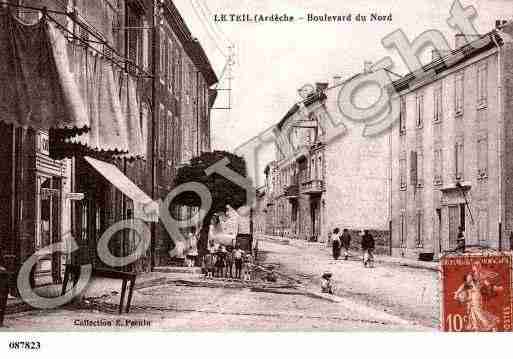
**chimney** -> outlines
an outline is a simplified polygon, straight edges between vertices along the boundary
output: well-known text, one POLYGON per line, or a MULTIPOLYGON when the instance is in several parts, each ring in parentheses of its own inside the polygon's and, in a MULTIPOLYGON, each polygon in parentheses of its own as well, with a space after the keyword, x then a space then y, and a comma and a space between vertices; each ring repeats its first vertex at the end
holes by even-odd
POLYGON ((459 33, 455 35, 455 49, 457 49, 463 46, 467 45, 467 43, 477 40, 482 36, 478 34, 466 35, 459 33), (468 41, 467 40, 468 37, 468 41))
POLYGON ((327 89, 329 84, 325 82, 317 82, 316 84, 316 88, 317 92, 323 92, 327 89))
POLYGON ((503 26, 509 21, 506 20, 499 19, 495 20, 495 28, 499 29, 499 28, 503 26))
POLYGON ((466 45, 466 39, 465 35, 461 33, 457 33, 455 36, 455 49, 457 49, 465 45, 466 45))
POLYGON ((372 68, 373 63, 370 61, 364 61, 364 73, 370 73, 372 68))
POLYGON ((342 76, 338 75, 334 75, 336 76, 333 76, 333 84, 336 85, 340 84, 342 81, 342 76))

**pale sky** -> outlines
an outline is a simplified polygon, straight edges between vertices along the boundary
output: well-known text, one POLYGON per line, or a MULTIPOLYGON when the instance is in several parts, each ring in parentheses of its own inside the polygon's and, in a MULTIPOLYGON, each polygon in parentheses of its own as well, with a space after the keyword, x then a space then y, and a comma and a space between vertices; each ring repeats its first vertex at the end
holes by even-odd
MULTIPOLYGON (((346 78, 362 70, 364 61, 377 61, 386 56, 391 56, 395 61, 395 72, 404 73, 406 68, 395 52, 385 49, 381 44, 381 39, 396 29, 402 29, 411 41, 422 32, 431 29, 437 29, 446 35, 450 45, 454 45, 454 31, 446 23, 453 0, 294 0, 176 0, 175 3, 192 32, 202 44, 219 76, 226 60, 217 47, 227 53, 227 43, 220 31, 237 46, 232 86, 232 111, 213 110, 212 114, 213 148, 231 150, 280 120, 298 98, 297 89, 308 83, 331 81, 336 74, 346 78), (317 15, 341 15, 352 14, 353 21, 349 23, 308 23, 304 21, 289 23, 252 23, 236 22, 214 23, 212 14, 222 14, 241 13, 270 15, 275 13, 303 17, 310 13, 317 15), (354 18, 359 13, 369 15, 372 11, 385 15, 392 13, 392 22, 375 22, 357 23, 354 18), (208 6, 196 9, 199 15, 203 13, 209 16, 209 25, 203 25, 192 4, 208 6), (215 46, 214 36, 219 44, 215 46)), ((496 19, 513 19, 513 0, 461 0, 463 6, 473 5, 479 14, 473 23, 481 34, 493 29, 496 19)), ((215 106, 222 107, 227 106, 227 95, 222 91, 215 106)), ((220 88, 227 88, 227 83, 221 83, 220 88)))

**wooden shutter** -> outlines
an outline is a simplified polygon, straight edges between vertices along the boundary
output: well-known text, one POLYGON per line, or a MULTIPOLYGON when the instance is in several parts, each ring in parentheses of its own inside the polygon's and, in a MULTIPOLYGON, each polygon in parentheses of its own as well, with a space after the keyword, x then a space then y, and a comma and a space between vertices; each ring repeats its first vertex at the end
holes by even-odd
POLYGON ((415 151, 411 151, 410 156, 410 173, 411 185, 415 186, 417 185, 418 177, 418 171, 417 164, 418 166, 417 159, 417 152, 415 151))

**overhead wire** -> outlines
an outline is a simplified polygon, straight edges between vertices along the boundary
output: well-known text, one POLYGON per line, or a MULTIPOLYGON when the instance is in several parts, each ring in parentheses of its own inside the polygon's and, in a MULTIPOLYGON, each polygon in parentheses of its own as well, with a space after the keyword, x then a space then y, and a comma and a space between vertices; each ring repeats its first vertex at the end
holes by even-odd
POLYGON ((198 8, 194 0, 189 0, 189 1, 196 16, 201 23, 202 25, 205 29, 207 34, 218 51, 226 58, 228 57, 225 52, 220 45, 215 37, 211 32, 212 31, 207 24, 207 23, 198 10, 198 8))
MULTIPOLYGON (((220 41, 223 42, 227 43, 229 45, 233 45, 232 41, 226 35, 216 23, 208 21, 207 23, 208 23, 213 31, 217 36, 220 41)), ((198 0, 197 0, 200 10, 203 14, 206 19, 211 19, 214 17, 212 13, 208 7, 206 3, 206 1, 198 0)))

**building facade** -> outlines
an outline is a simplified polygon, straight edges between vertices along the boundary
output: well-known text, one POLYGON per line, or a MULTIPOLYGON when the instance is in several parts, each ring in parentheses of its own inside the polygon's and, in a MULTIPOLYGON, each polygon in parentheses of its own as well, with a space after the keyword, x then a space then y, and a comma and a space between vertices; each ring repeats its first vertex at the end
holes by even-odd
MULTIPOLYGON (((191 159, 211 150, 210 141, 210 108, 217 93, 209 88, 217 82, 217 78, 204 51, 199 43, 192 35, 172 1, 164 1, 162 16, 157 35, 158 52, 156 89, 159 101, 158 114, 158 126, 156 156, 156 182, 158 198, 164 199, 173 188, 174 179, 180 166, 188 163, 191 159)), ((174 242, 162 225, 158 225, 156 232, 155 255, 155 265, 166 265, 172 260, 169 253, 174 247, 174 242)), ((179 207, 169 209, 176 218, 186 219, 192 217, 194 208, 179 207)), ((182 256, 175 251, 174 255, 182 256)))
MULTIPOLYGON (((193 38, 184 21, 171 1, 131 0, 80 1, 26 0, 0 6, 3 36, 0 40, 2 62, 7 65, 0 68, 2 101, 1 129, 7 140, 2 143, 1 156, 6 165, 0 173, 1 182, 10 185, 2 187, 1 198, 7 205, 2 208, 0 243, 0 264, 16 273, 27 258, 38 251, 39 259, 34 271, 33 282, 40 284, 61 281, 62 265, 67 261, 106 266, 97 255, 97 245, 103 233, 117 221, 141 219, 152 229, 149 248, 138 261, 118 269, 147 271, 167 257, 172 242, 153 216, 147 216, 142 208, 155 200, 165 197, 171 188, 177 168, 192 157, 210 149, 210 108, 216 93, 208 88, 218 80, 198 40, 193 38), (40 91, 32 108, 39 110, 30 112, 23 105, 27 98, 13 91, 9 83, 23 80, 13 77, 17 66, 36 74, 27 91, 40 91), (52 243, 67 242, 72 237, 79 247, 69 258, 55 253, 45 253, 43 249, 52 243), (22 45, 17 47, 17 60, 11 61, 11 44, 16 42, 22 45), (37 71, 39 58, 46 61, 45 71, 37 71), (44 29, 33 36, 32 29, 44 29)), ((113 236, 110 246, 112 254, 120 257, 130 255, 138 245, 137 234, 122 231, 113 236)))
POLYGON ((466 245, 509 250, 513 219, 510 202, 512 169, 510 160, 511 134, 511 45, 506 39, 513 29, 511 24, 506 24, 499 32, 493 31, 469 43, 461 43, 463 36, 457 37, 457 48, 442 59, 435 54, 432 62, 424 67, 431 74, 417 79, 410 74, 393 84, 400 95, 401 113, 399 126, 394 128, 392 139, 392 234, 393 254, 417 258, 421 252, 433 253, 437 256, 456 247, 459 226, 465 231, 466 245))
MULTIPOLYGON (((294 105, 277 126, 277 130, 288 140, 289 150, 283 145, 277 146, 276 159, 265 168, 266 180, 266 211, 267 219, 265 227, 267 234, 317 241, 326 241, 335 227, 346 228, 357 233, 363 229, 372 230, 384 240, 379 242, 388 241, 389 202, 388 189, 388 137, 362 137, 363 127, 348 120, 338 108, 337 100, 339 91, 344 82, 338 79, 331 84, 318 83, 315 91, 298 104, 294 105)), ((346 81, 353 81, 354 76, 346 81)))

